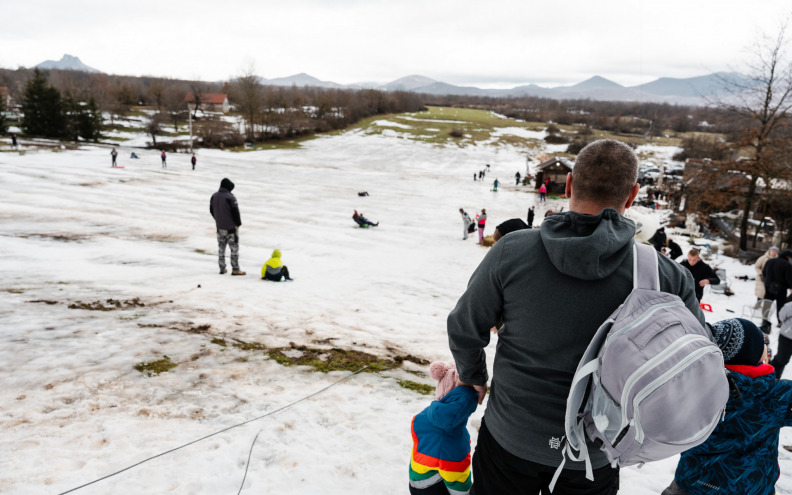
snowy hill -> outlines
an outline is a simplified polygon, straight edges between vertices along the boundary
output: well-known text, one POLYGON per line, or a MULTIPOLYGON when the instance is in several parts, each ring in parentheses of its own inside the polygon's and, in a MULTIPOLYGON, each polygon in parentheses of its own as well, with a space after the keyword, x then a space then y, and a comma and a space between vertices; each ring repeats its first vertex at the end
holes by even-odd
POLYGON ((94 73, 100 73, 102 72, 83 63, 78 57, 66 54, 58 61, 48 60, 37 65, 34 67, 41 69, 50 70, 48 69, 69 70, 80 71, 94 73))
MULTIPOLYGON (((487 249, 461 239, 460 206, 472 212, 486 208, 490 218, 487 230, 511 217, 523 218, 532 204, 539 220, 547 209, 568 206, 562 199, 539 203, 535 192, 505 179, 525 170, 526 148, 485 144, 444 147, 410 140, 405 119, 376 135, 357 130, 304 142, 301 148, 238 153, 199 149, 197 170, 191 171, 188 154, 170 153, 163 171, 158 151, 120 149, 118 169, 110 168, 109 147, 0 154, 0 363, 1 492, 5 495, 63 492, 190 441, 266 414, 271 415, 164 456, 76 492, 80 494, 184 493, 206 495, 238 492, 251 453, 244 493, 313 494, 406 494, 411 418, 432 400, 400 386, 401 379, 428 384, 425 367, 406 360, 402 367, 377 373, 361 373, 283 411, 277 411, 350 375, 345 371, 320 373, 307 366, 282 366, 264 350, 278 347, 295 360, 309 349, 358 351, 384 358, 450 359, 444 322, 487 249), (224 176, 234 181, 241 211, 240 260, 245 277, 218 275, 215 229, 207 203, 224 176), (258 271, 276 247, 296 280, 292 283, 261 282, 258 271), (177 366, 156 376, 147 376, 134 366, 165 358, 177 366), (354 208, 381 225, 375 229, 358 229, 350 218, 354 208), (488 180, 472 182, 470 173, 492 163, 488 180), (498 194, 489 190, 495 176, 504 181, 498 194)), ((753 268, 721 256, 709 262, 727 268, 736 296, 704 293, 715 312, 705 314, 710 321, 742 314, 742 306, 754 304, 753 281, 736 280, 737 275, 754 275, 753 268)), ((674 478, 675 458, 621 471, 621 494, 656 495, 674 478)), ((781 451, 778 495, 792 495, 792 452, 781 451)), ((675 148, 644 146, 638 153, 668 161, 675 148)), ((479 406, 469 427, 474 447, 484 407, 479 406)), ((520 135, 513 121, 504 118, 499 132, 520 135)), ((498 335, 493 335, 487 354, 490 370, 498 335)), ((783 430, 780 443, 792 445, 792 433, 783 430)), ((555 150, 537 139, 535 152, 555 150)), ((8 150, 8 141, 0 138, 0 149, 8 150)))

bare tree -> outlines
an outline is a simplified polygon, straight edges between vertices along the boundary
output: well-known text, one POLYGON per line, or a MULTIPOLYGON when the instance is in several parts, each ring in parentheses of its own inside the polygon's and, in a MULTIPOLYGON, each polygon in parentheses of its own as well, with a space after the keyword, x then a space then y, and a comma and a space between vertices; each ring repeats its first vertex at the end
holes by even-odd
POLYGON ((155 148, 157 145, 156 136, 161 133, 161 113, 157 113, 149 116, 145 127, 146 131, 152 138, 152 144, 155 148))
POLYGON ((161 79, 154 79, 151 83, 146 91, 146 94, 157 111, 161 112, 164 105, 165 95, 168 86, 165 80, 161 79))
POLYGON ((749 156, 745 159, 736 161, 734 168, 745 172, 749 177, 748 187, 743 197, 743 214, 740 226, 740 250, 746 250, 748 243, 748 225, 750 215, 755 205, 758 187, 766 185, 788 173, 789 167, 787 160, 777 160, 781 155, 778 150, 788 148, 790 142, 782 131, 790 120, 792 105, 792 65, 787 52, 786 30, 789 23, 785 21, 774 38, 765 35, 755 48, 755 57, 741 78, 724 81, 728 95, 714 103, 741 123, 736 146, 749 156))
POLYGON ((263 108, 264 98, 261 85, 258 78, 254 72, 254 68, 251 66, 235 79, 231 88, 231 96, 235 106, 242 116, 245 122, 245 133, 248 141, 255 141, 256 135, 256 125, 261 122, 261 115, 263 108))

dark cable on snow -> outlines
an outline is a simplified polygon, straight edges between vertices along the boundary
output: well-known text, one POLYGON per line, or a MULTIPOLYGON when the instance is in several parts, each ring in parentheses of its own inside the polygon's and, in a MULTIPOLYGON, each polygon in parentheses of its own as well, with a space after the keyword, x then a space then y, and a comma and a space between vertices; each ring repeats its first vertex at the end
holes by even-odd
POLYGON ((311 394, 268 413, 218 431, 192 441, 148 458, 115 472, 90 482, 60 493, 57 495, 64 495, 78 490, 117 475, 149 461, 176 451, 209 438, 219 434, 274 414, 289 408, 303 401, 313 397, 336 385, 369 368, 369 366, 365 366, 337 381, 311 394))
POLYGON ((243 488, 246 477, 250 463, 250 461, 252 454, 253 448, 255 444, 258 437, 262 430, 259 430, 259 431, 256 435, 251 445, 250 449, 249 454, 245 468, 243 479, 238 492, 238 495, 240 495, 243 488))

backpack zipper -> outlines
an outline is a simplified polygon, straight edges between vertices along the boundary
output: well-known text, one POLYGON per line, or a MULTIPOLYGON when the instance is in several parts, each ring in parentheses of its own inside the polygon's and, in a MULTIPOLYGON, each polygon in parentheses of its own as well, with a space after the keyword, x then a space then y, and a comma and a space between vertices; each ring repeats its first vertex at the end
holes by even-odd
MULTIPOLYGON (((669 381, 677 375, 683 369, 689 366, 701 357, 707 354, 719 352, 717 348, 706 347, 695 350, 683 360, 657 378, 638 393, 633 400, 633 404, 634 418, 637 431, 636 434, 636 441, 642 443, 644 436, 640 421, 640 411, 638 407, 645 398, 655 390, 669 381)), ((702 336, 695 336, 708 343, 712 343, 708 339, 702 336)))
POLYGON ((628 424, 626 404, 631 390, 635 383, 649 373, 649 368, 653 368, 670 357, 690 342, 699 340, 701 336, 693 334, 687 334, 678 339, 661 352, 646 362, 630 375, 623 388, 620 405, 622 411, 621 426, 623 427, 628 424))
POLYGON ((669 307, 680 306, 684 306, 684 303, 680 300, 666 303, 658 304, 652 306, 647 310, 644 313, 641 317, 614 333, 609 335, 602 347, 603 351, 612 340, 618 336, 631 330, 636 326, 640 324, 645 320, 651 317, 655 312, 669 307))

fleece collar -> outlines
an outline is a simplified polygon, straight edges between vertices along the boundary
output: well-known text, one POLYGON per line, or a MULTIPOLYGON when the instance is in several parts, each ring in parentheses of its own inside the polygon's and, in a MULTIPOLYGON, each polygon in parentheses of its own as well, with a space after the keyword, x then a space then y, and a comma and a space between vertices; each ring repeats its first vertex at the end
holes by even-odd
POLYGON ((753 378, 759 378, 759 377, 775 373, 774 367, 768 364, 761 364, 757 366, 743 365, 726 365, 726 368, 731 371, 753 378))

